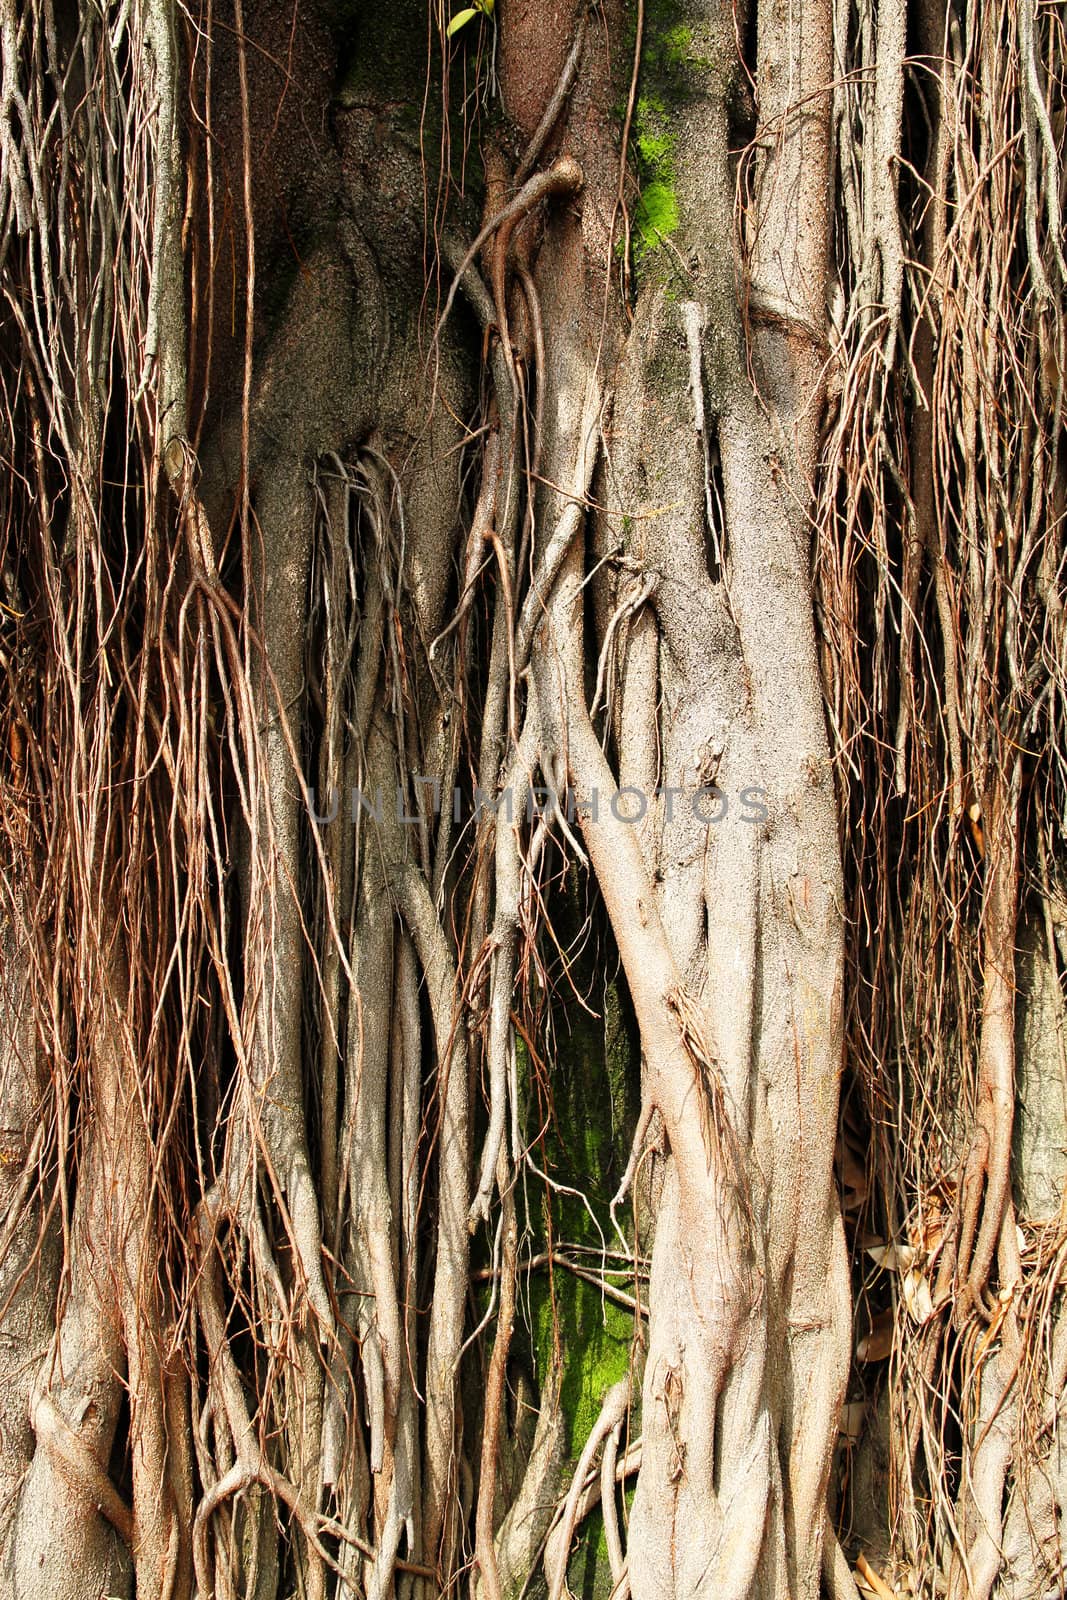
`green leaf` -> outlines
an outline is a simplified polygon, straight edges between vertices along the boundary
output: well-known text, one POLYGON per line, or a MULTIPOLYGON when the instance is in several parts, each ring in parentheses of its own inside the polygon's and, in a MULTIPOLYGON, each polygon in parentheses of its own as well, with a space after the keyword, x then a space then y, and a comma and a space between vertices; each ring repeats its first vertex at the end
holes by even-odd
POLYGON ((479 7, 469 7, 461 10, 452 17, 447 28, 447 36, 451 37, 455 33, 479 13, 479 7))

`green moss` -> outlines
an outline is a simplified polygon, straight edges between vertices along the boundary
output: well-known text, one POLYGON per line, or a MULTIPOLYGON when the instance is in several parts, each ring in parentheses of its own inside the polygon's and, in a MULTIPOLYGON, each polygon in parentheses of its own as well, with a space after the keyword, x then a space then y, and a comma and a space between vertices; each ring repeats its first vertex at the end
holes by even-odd
POLYGON ((683 23, 666 29, 660 37, 659 52, 663 63, 668 66, 679 66, 686 62, 690 56, 693 40, 692 28, 683 23))
MULTIPOLYGON (((548 1239, 591 1251, 584 1259, 592 1273, 601 1271, 601 1245, 617 1250, 608 1205, 619 1184, 632 1141, 640 1104, 639 1045, 628 1001, 618 982, 603 975, 604 950, 593 952, 593 942, 569 970, 576 988, 588 999, 588 1010, 561 984, 553 1008, 553 1034, 541 1052, 550 1078, 540 1089, 531 1079, 528 1053, 519 1046, 519 1081, 526 1086, 525 1125, 546 1128, 533 1156, 557 1187, 538 1196, 530 1183, 532 1251, 544 1250, 548 1239)), ((596 1420, 606 1391, 630 1370, 634 1325, 631 1311, 602 1296, 598 1288, 558 1265, 551 1277, 543 1269, 530 1276, 524 1301, 530 1357, 539 1381, 549 1369, 557 1337, 562 1356, 561 1407, 566 1420, 568 1453, 576 1461, 596 1420)), ((600 1517, 590 1517, 580 1530, 571 1564, 574 1593, 586 1600, 605 1600, 612 1588, 600 1517)), ((585 917, 576 880, 569 887, 566 908, 554 907, 556 932, 566 948, 585 917)), ((630 1280, 612 1278, 622 1289, 633 1292, 630 1280)))
POLYGON ((659 248, 684 224, 677 191, 676 142, 679 119, 692 114, 691 108, 708 99, 718 99, 737 75, 736 51, 717 17, 701 12, 690 0, 646 0, 638 100, 634 108, 632 148, 639 184, 639 196, 631 217, 633 260, 639 276, 653 274, 670 280, 673 254, 659 248))
POLYGON ((679 221, 678 205, 674 192, 667 184, 658 179, 643 188, 634 218, 635 238, 634 245, 635 255, 638 259, 648 252, 656 248, 677 229, 679 221))
POLYGON ((675 136, 670 125, 668 108, 662 100, 648 93, 641 95, 634 111, 635 146, 641 190, 633 218, 633 250, 635 263, 639 265, 647 255, 658 248, 679 226, 680 217, 675 188, 674 148, 675 136))
POLYGON ((706 89, 707 72, 715 68, 721 53, 716 41, 721 33, 717 19, 700 11, 688 0, 647 0, 641 80, 643 89, 653 88, 677 105, 706 89))
POLYGON ((663 127, 661 121, 661 108, 653 103, 648 97, 641 97, 637 106, 636 129, 636 146, 641 164, 648 172, 658 172, 671 162, 675 142, 674 135, 663 127))
MULTIPOLYGON (((576 1546, 568 1565, 568 1587, 578 1600, 608 1600, 613 1588, 602 1513, 598 1508, 588 1519, 584 1536, 576 1546)), ((624 1491, 627 1511, 632 1504, 633 1490, 632 1484, 624 1491)))
MULTIPOLYGON (((566 1272, 556 1272, 554 1288, 560 1337, 565 1351, 562 1404, 567 1423, 571 1456, 577 1458, 598 1416, 606 1391, 628 1373, 633 1327, 632 1315, 624 1308, 609 1301, 602 1302, 598 1289, 566 1272)), ((536 1318, 535 1339, 539 1357, 546 1365, 551 1353, 553 1336, 551 1299, 547 1281, 534 1290, 532 1310, 536 1318)))

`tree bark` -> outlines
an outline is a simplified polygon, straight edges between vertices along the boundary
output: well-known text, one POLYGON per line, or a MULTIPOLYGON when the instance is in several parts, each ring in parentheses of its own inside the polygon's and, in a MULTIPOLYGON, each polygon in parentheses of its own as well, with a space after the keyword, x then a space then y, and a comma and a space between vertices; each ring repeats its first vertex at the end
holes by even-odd
POLYGON ((1016 924, 1039 905, 1056 981, 1067 917, 1057 858, 1067 786, 1062 596, 1062 39, 1037 7, 752 2, 733 10, 702 0, 485 0, 470 8, 313 4, 28 4, 0 10, 0 444, 0 828, 8 845, 0 884, 0 1585, 16 1598, 393 1600, 609 1590, 616 1600, 854 1600, 857 1548, 834 1496, 859 1475, 837 1448, 842 1405, 892 1416, 884 1582, 918 1594, 1049 1593, 1060 1576, 1063 1239, 1018 1211, 1016 924), (868 1169, 847 1171, 847 1240, 835 1177, 869 1133, 868 1169), (892 1354, 889 1405, 877 1404, 876 1324, 892 1354), (853 1289, 872 1328, 850 1367, 853 1289))

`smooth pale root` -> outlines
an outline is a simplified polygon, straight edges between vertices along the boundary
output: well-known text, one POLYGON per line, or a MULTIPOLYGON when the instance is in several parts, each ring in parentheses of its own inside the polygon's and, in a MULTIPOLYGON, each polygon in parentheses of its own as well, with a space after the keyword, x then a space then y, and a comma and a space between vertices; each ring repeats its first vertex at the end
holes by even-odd
MULTIPOLYGON (((818 274, 825 271, 828 104, 818 91, 805 139, 824 140, 810 173, 786 136, 784 177, 768 169, 760 196, 787 280, 767 282, 766 294, 793 308, 802 337, 763 341, 780 423, 797 450, 796 472, 734 365, 743 345, 730 261, 735 248, 724 111, 712 86, 679 116, 678 185, 683 219, 679 245, 701 263, 694 296, 680 309, 651 285, 643 294, 617 370, 608 484, 635 520, 626 553, 655 573, 656 688, 615 723, 619 771, 643 770, 639 750, 661 703, 657 777, 665 786, 725 775, 764 782, 773 799, 766 831, 700 834, 688 816, 660 814, 640 831, 612 821, 602 803, 617 781, 583 707, 582 633, 589 623, 578 556, 564 564, 534 660, 543 742, 564 752, 575 791, 601 793, 600 821, 582 820, 583 841, 615 931, 643 1038, 646 1098, 662 1116, 670 1158, 657 1216, 644 1387, 642 1465, 628 1533, 629 1584, 637 1600, 709 1594, 746 1597, 778 1582, 800 1597, 817 1595, 823 1562, 824 1492, 848 1357, 848 1281, 831 1174, 840 1055, 841 935, 836 826, 814 649, 806 538, 792 511, 815 449, 806 388, 817 380, 818 353, 806 349, 823 316, 818 274), (704 1143, 697 1058, 710 1060, 721 1081, 743 1170, 704 1143), (709 575, 701 522, 714 518, 706 433, 714 426, 721 463, 725 525, 707 530, 722 540, 726 588, 709 575), (681 986, 691 993, 704 1044, 693 1053, 668 1002, 681 986), (802 176, 799 225, 793 218, 796 176, 802 176)), ((581 351, 560 320, 548 354, 569 397, 557 414, 553 482, 581 496, 581 351)), ((767 55, 789 49, 821 90, 828 58, 828 13, 805 10, 803 25, 781 44, 770 27, 760 42, 767 55)), ((832 1562, 837 1592, 849 1592, 848 1570, 832 1562)))

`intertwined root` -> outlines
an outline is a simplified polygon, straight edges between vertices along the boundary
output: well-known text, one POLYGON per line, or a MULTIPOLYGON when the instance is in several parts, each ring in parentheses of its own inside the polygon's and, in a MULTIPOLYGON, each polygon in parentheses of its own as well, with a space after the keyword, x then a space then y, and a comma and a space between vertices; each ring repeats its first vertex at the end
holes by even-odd
POLYGON ((544 10, 502 0, 454 36, 430 20, 441 83, 423 83, 421 10, 274 5, 193 14, 166 0, 111 6, 0 10, 0 444, 0 824, 7 846, 0 882, 0 1579, 24 1600, 116 1596, 399 1594, 475 1589, 509 1600, 542 1562, 557 1598, 575 1531, 599 1501, 616 1598, 853 1594, 825 1501, 849 1351, 849 1277, 831 1169, 842 1053, 862 1084, 873 1152, 850 1223, 909 1276, 875 1284, 891 1326, 892 1557, 950 1597, 1041 1594, 1060 1577, 1063 1239, 1015 1210, 1019 925, 1040 925, 1057 986, 1067 924, 1057 866, 1064 801, 1063 29, 1053 7, 806 1, 747 26, 696 1, 639 22, 621 136, 639 142, 643 257, 633 282, 630 169, 611 113, 625 12, 613 1, 550 26, 544 10), (566 986, 581 983, 555 913, 575 884, 633 1006, 642 1053, 639 1131, 614 1208, 634 1293, 557 1247, 557 1198, 604 1222, 545 1159, 566 986), (611 1390, 568 1478, 557 1277, 566 1270, 636 1311, 633 1371, 611 1390), (498 86, 509 131, 485 123, 483 226, 454 202, 460 122, 498 86), (512 1396, 533 1356, 529 1284, 544 1269, 552 1325, 532 1440, 512 1396), (676 213, 671 238, 650 226, 648 152, 676 213), (633 1241, 654 1235, 648 1302, 633 1241), (732 803, 712 827, 690 795, 732 803), (629 1525, 615 1496, 637 1474, 629 1525))

